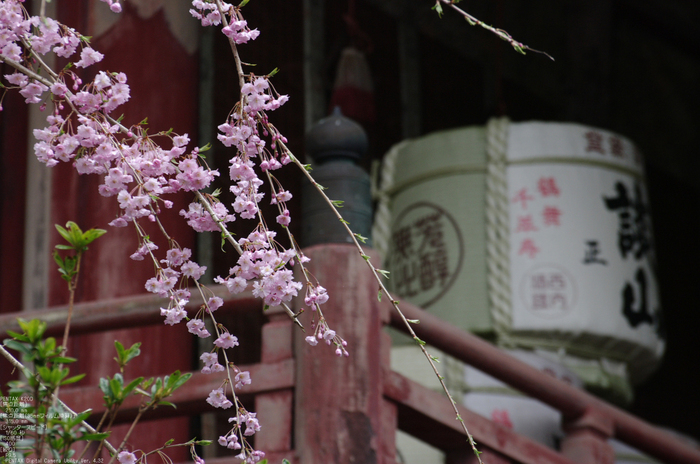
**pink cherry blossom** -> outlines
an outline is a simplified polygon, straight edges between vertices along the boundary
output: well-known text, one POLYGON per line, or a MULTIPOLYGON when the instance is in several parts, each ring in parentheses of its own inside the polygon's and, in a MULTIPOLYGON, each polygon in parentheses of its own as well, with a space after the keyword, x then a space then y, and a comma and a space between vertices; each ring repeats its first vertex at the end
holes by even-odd
POLYGON ((84 68, 89 66, 102 60, 105 56, 101 53, 96 51, 89 47, 87 47, 82 50, 81 55, 81 59, 74 64, 78 67, 84 68))
POLYGON ((228 332, 224 332, 226 333, 221 334, 214 343, 217 347, 224 349, 232 348, 239 345, 237 337, 233 336, 228 332))
POLYGON ((117 459, 120 464, 135 464, 137 461, 135 454, 127 451, 122 451, 118 454, 117 459))
POLYGON ((250 377, 250 373, 247 371, 242 371, 237 374, 235 378, 235 388, 239 389, 243 387, 245 385, 251 384, 252 381, 250 377))

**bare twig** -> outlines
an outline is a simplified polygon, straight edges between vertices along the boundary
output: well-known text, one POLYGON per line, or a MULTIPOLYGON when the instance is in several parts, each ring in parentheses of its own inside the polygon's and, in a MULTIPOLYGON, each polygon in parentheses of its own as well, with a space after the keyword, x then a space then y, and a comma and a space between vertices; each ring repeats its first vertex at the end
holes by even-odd
POLYGON ((502 39, 510 44, 518 53, 525 54, 525 49, 535 53, 542 54, 554 62, 554 58, 548 54, 546 52, 534 49, 522 43, 515 40, 505 31, 486 24, 457 6, 455 0, 435 0, 435 6, 433 7, 441 16, 442 12, 442 6, 443 4, 455 11, 462 16, 463 16, 468 23, 473 26, 479 26, 495 34, 502 39))

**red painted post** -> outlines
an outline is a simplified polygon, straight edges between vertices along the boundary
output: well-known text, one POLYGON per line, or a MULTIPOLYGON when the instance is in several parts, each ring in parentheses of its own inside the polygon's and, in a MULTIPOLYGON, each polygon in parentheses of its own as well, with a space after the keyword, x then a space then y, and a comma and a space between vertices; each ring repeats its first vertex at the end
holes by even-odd
MULTIPOLYGON (((396 433, 398 426, 398 409, 396 403, 384 397, 381 401, 380 409, 380 449, 381 463, 392 464, 396 463, 396 433)), ((382 331, 381 338, 381 365, 384 372, 390 371, 391 367, 391 348, 392 340, 388 333, 382 331)), ((384 323, 384 317, 389 318, 388 312, 384 312, 382 319, 384 323)), ((393 307, 388 310, 393 310, 393 307)))
MULTIPOLYGON (((377 285, 366 264, 353 246, 344 244, 323 244, 304 249, 304 253, 311 259, 309 270, 328 290, 331 299, 321 307, 329 324, 348 344, 349 357, 336 357, 335 349, 320 342, 315 348, 308 345, 303 338, 313 333, 313 329, 307 325, 306 332, 295 331, 296 374, 295 423, 295 448, 300 462, 306 464, 370 464, 384 462, 395 458, 382 455, 392 447, 382 443, 381 409, 383 404, 382 391, 381 353, 382 313, 377 298, 377 285)), ((303 305, 303 293, 297 304, 303 305)))
POLYGON ((614 425, 612 419, 601 414, 593 409, 589 409, 581 416, 572 420, 564 420, 564 429, 567 434, 561 444, 561 452, 568 458, 577 463, 584 464, 613 464, 615 460, 615 453, 608 441, 614 434, 614 425))
MULTIPOLYGON (((255 411, 263 427, 256 435, 255 447, 269 455, 280 455, 292 460, 292 412, 294 397, 293 389, 286 389, 255 395, 255 411)), ((286 313, 276 308, 271 308, 268 312, 269 322, 262 327, 262 346, 261 363, 269 363, 293 358, 293 331, 292 322, 286 313)))

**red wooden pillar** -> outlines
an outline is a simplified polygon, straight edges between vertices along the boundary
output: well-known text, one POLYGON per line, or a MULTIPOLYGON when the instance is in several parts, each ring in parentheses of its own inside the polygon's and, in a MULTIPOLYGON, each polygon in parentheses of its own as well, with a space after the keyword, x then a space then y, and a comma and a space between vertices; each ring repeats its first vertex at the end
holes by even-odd
POLYGON ((574 462, 582 464, 613 464, 615 460, 615 453, 608 441, 614 434, 614 425, 612 420, 593 410, 589 410, 576 419, 564 421, 564 428, 566 435, 561 444, 561 452, 574 462))
POLYGON ((295 424, 295 449, 302 464, 373 464, 394 458, 384 455, 392 449, 394 443, 382 443, 387 438, 393 441, 393 437, 382 436, 382 431, 387 427, 382 425, 382 357, 382 323, 385 316, 377 299, 377 285, 366 264, 353 246, 342 244, 315 245, 303 251, 310 258, 309 269, 329 291, 330 299, 322 308, 329 325, 348 342, 349 357, 336 357, 334 348, 321 343, 314 347, 305 342, 304 337, 311 334, 311 327, 306 326, 306 333, 296 330, 295 337, 296 371, 295 424))
MULTIPOLYGON (((397 452, 396 451, 396 435, 398 424, 398 407, 394 402, 382 397, 380 405, 380 451, 381 463, 392 464, 396 463, 397 452)), ((383 331, 381 334, 381 349, 380 358, 381 366, 384 376, 391 371, 391 348, 392 340, 388 333, 383 331)), ((386 306, 382 307, 386 310, 381 313, 382 323, 387 323, 390 317, 389 313, 393 308, 386 306)))
MULTIPOLYGON (((259 420, 263 427, 255 436, 255 447, 265 452, 269 462, 281 462, 281 458, 293 459, 292 453, 292 416, 294 393, 292 389, 287 390, 281 390, 255 395, 255 411, 259 420)), ((262 327, 262 344, 261 363, 271 363, 293 358, 293 324, 287 313, 277 308, 268 310, 269 322, 262 327)))

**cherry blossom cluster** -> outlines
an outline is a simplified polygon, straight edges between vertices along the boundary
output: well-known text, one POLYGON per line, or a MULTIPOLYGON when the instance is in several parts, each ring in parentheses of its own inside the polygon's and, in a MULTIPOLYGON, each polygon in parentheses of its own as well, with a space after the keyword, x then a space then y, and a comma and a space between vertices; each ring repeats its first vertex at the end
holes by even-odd
MULTIPOLYGON (((268 230, 255 230, 246 238, 241 238, 238 243, 242 250, 236 266, 230 269, 229 274, 226 278, 216 277, 215 282, 225 285, 231 293, 240 293, 248 287, 248 280, 253 282, 253 295, 262 299, 267 306, 276 306, 289 301, 297 295, 303 284, 294 281, 292 270, 285 266, 292 263, 298 252, 292 249, 280 250, 274 239, 276 232, 268 230)), ((306 261, 309 259, 302 256, 300 261, 306 261)))
MULTIPOLYGON (((218 438, 218 443, 223 446, 233 450, 242 449, 241 441, 245 445, 247 441, 245 437, 254 435, 261 428, 255 413, 246 412, 235 417, 229 418, 228 422, 234 424, 231 430, 218 438), (245 430, 242 437, 239 435, 243 425, 245 425, 245 430)), ((236 457, 246 462, 256 462, 262 460, 265 456, 264 452, 255 450, 248 457, 243 451, 236 457)))
MULTIPOLYGON (((260 189, 267 181, 271 192, 269 201, 278 208, 277 222, 288 235, 291 243, 296 243, 288 230, 291 220, 287 204, 293 195, 278 182, 272 173, 292 161, 292 155, 286 147, 287 139, 270 123, 267 113, 277 109, 288 101, 288 96, 277 93, 267 76, 241 74, 240 99, 225 122, 219 126, 219 141, 236 152, 229 161, 230 190, 236 198, 228 207, 212 195, 198 193, 210 186, 220 172, 209 168, 203 160, 204 149, 188 149, 189 135, 165 132, 149 135, 141 125, 126 127, 109 115, 131 98, 125 73, 98 71, 92 81, 84 84, 73 69, 88 67, 103 60, 103 55, 89 46, 89 39, 50 18, 30 17, 22 7, 23 0, 5 0, 0 3, 0 60, 17 70, 4 76, 10 88, 16 88, 28 104, 39 104, 42 110, 53 103, 45 128, 34 130, 36 157, 50 167, 64 161, 71 163, 79 174, 97 174, 104 179, 97 192, 104 197, 115 197, 120 212, 110 225, 116 227, 135 226, 140 243, 130 257, 136 261, 148 259, 154 263, 155 273, 145 284, 145 290, 169 299, 161 311, 165 324, 174 325, 186 320, 188 331, 202 339, 213 336, 203 320, 205 316, 211 318, 216 332, 213 351, 201 355, 203 373, 228 373, 224 386, 211 392, 207 400, 210 405, 226 409, 236 405, 231 432, 218 441, 229 448, 242 450, 239 457, 249 464, 259 461, 265 454, 252 449, 245 439, 260 429, 257 418, 240 404, 234 390, 251 383, 250 374, 229 362, 225 351, 238 345, 238 339, 216 322, 214 313, 224 302, 219 296, 204 298, 203 310, 190 319, 185 308, 191 299, 190 282, 204 296, 206 289, 198 283, 207 268, 193 261, 191 249, 181 247, 165 231, 159 219, 162 209, 171 209, 174 203, 166 196, 179 192, 196 192, 198 199, 179 212, 195 231, 219 231, 226 235, 226 224, 239 218, 258 221, 253 231, 233 244, 241 254, 227 276, 214 279, 234 294, 249 289, 269 307, 288 303, 301 291, 303 284, 295 280, 291 267, 299 263, 307 288, 304 302, 312 310, 314 335, 306 339, 314 346, 320 339, 336 346, 336 353, 347 356, 346 343, 328 327, 319 307, 329 299, 325 289, 312 282, 303 266, 308 260, 296 246, 285 250, 275 239, 276 233, 268 229, 258 207, 265 195, 260 189), (159 224, 168 242, 168 248, 163 256, 141 226, 143 220, 159 224), (41 58, 50 51, 72 62, 58 73, 50 69, 41 58), (230 393, 226 393, 225 385, 232 386, 230 393), (219 364, 219 353, 225 359, 219 364)), ((190 13, 205 26, 220 26, 233 46, 255 40, 259 35, 257 29, 250 29, 238 8, 219 0, 193 0, 190 13)), ((102 0, 116 13, 123 8, 118 1, 102 0)), ((120 455, 120 463, 135 459, 135 454, 124 451, 120 455)))
POLYGON ((336 348, 335 353, 338 356, 349 356, 347 349, 346 351, 347 342, 336 334, 336 332, 330 328, 324 318, 321 318, 319 322, 312 325, 314 331, 313 335, 305 336, 305 341, 312 346, 316 346, 320 340, 329 345, 333 344, 336 348))
POLYGON ((222 15, 230 15, 230 23, 226 24, 222 29, 223 33, 237 44, 243 44, 255 39, 259 36, 259 32, 256 28, 252 30, 248 28, 247 23, 240 15, 237 10, 233 5, 222 1, 216 2, 212 1, 194 0, 192 4, 194 8, 190 10, 191 15, 200 20, 203 26, 220 25, 222 21, 222 15))

